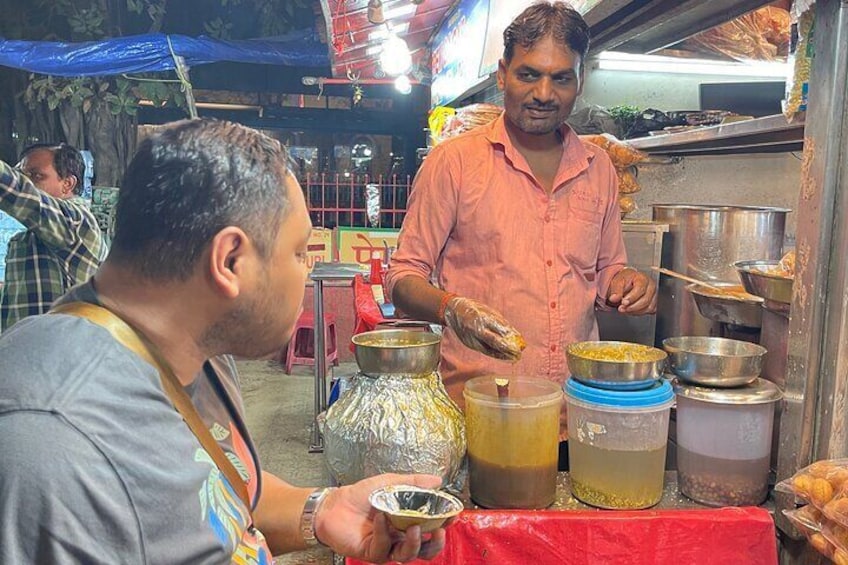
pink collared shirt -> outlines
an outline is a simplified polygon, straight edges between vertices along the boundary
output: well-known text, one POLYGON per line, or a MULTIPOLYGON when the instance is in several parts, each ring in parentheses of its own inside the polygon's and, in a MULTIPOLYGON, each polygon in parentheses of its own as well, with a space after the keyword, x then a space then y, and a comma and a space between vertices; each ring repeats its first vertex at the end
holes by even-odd
POLYGON ((440 144, 432 150, 415 178, 406 216, 386 282, 390 293, 399 279, 412 275, 429 280, 432 274, 441 289, 480 301, 502 313, 523 335, 528 345, 517 365, 496 360, 465 347, 448 329, 441 344, 441 373, 449 395, 462 407, 464 381, 479 375, 529 375, 563 383, 569 375, 564 348, 572 342, 598 338, 595 307, 603 308, 611 280, 626 264, 617 196, 617 175, 607 155, 596 146, 583 143, 567 126, 562 129, 564 150, 551 195, 535 179, 525 159, 510 142, 502 116, 495 121, 440 144))

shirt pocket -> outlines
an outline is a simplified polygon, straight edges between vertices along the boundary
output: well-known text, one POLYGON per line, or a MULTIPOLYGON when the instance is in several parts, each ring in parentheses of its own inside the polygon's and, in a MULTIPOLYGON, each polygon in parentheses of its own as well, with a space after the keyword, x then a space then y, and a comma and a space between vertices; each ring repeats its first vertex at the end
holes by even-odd
POLYGON ((572 205, 569 210, 568 221, 566 227, 566 253, 568 258, 581 272, 592 271, 596 269, 599 252, 601 228, 603 221, 603 214, 600 210, 577 207, 572 205))

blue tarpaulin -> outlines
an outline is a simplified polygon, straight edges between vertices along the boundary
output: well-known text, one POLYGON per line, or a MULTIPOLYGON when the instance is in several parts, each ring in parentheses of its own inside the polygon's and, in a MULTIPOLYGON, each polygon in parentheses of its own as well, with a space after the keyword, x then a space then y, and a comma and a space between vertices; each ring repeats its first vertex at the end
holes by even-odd
POLYGON ((193 38, 181 35, 148 34, 77 43, 10 40, 0 38, 0 65, 48 75, 71 77, 80 76, 96 76, 173 70, 175 66, 172 53, 183 57, 188 67, 222 61, 293 66, 329 66, 327 45, 321 43, 311 29, 288 34, 285 38, 270 40, 221 40, 203 36, 193 38))

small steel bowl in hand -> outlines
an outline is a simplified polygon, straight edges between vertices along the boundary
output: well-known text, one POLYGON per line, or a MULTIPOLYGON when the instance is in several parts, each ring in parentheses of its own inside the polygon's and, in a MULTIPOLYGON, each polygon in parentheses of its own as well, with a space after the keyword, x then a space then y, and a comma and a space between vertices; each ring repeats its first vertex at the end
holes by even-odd
POLYGON ((573 343, 566 348, 566 355, 568 366, 573 378, 590 385, 603 388, 620 390, 637 389, 648 387, 662 377, 667 355, 664 351, 647 345, 633 343, 612 341, 587 341, 573 343))
POLYGON ((430 332, 398 329, 399 330, 378 330, 363 333, 353 336, 354 352, 358 366, 364 374, 373 376, 407 374, 429 374, 437 369, 440 359, 440 336, 430 332))
POLYGON ((727 388, 747 385, 755 381, 761 375, 764 354, 768 351, 761 346, 753 343, 717 337, 693 336, 668 338, 663 341, 663 348, 668 352, 670 369, 681 381, 710 387, 727 388))
POLYGON ((372 506, 377 510, 385 513, 393 527, 401 531, 405 531, 416 524, 421 527, 421 533, 427 533, 439 528, 449 519, 461 513, 464 508, 463 504, 460 500, 446 492, 406 485, 396 485, 380 488, 371 493, 369 500, 372 506))

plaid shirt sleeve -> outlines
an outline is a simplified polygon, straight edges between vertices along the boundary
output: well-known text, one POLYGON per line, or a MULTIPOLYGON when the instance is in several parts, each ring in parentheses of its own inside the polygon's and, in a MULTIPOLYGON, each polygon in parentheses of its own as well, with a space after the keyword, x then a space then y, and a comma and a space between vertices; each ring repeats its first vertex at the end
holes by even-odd
POLYGON ((88 280, 96 271, 107 252, 98 223, 81 198, 56 199, 38 189, 27 177, 0 160, 0 209, 24 224, 26 230, 18 233, 10 240, 6 260, 5 284, 0 290, 0 332, 21 319, 48 311, 50 305, 72 286, 88 280))
POLYGON ((53 197, 38 189, 27 177, 4 162, 0 161, 0 209, 13 217, 38 236, 40 240, 50 247, 59 248, 67 248, 70 242, 79 240, 79 228, 83 221, 83 217, 76 205, 53 197))

